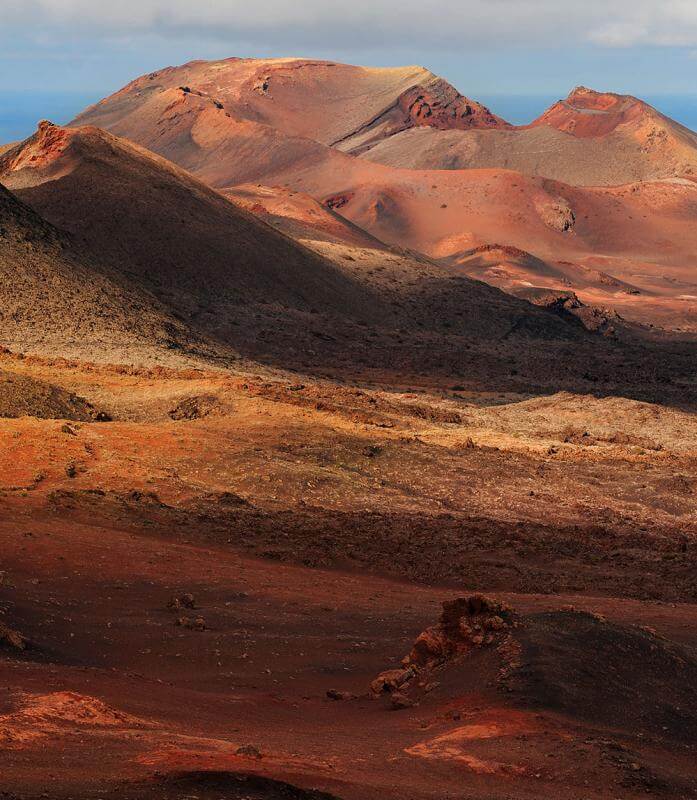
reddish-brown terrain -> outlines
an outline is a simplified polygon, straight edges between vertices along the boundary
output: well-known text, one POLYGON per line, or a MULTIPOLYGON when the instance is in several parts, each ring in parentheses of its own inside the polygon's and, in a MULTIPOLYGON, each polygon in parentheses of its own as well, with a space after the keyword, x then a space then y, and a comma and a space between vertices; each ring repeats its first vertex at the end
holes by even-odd
MULTIPOLYGON (((697 797, 697 367, 692 300, 697 184, 675 154, 692 137, 636 100, 578 90, 527 129, 515 129, 422 68, 372 69, 294 59, 229 60, 166 69, 138 79, 64 128, 43 121, 32 138, 0 150, 0 793, 3 800, 538 800, 684 799, 697 797), (559 142, 578 142, 627 169, 656 169, 646 181, 585 180, 497 162, 482 169, 376 163, 408 143, 490 136, 522 143, 537 130, 559 142), (626 144, 648 125, 667 132, 650 152, 626 144)), ((569 168, 590 176, 569 144, 569 168)))
POLYGON ((233 194, 242 183, 295 191, 325 204, 370 234, 390 244, 404 245, 455 266, 470 249, 486 245, 503 245, 525 250, 558 271, 562 261, 572 265, 561 280, 544 270, 520 280, 494 272, 481 277, 507 290, 513 285, 562 289, 568 284, 586 304, 612 309, 630 320, 694 332, 697 290, 694 276, 697 136, 636 98, 595 92, 580 86, 527 127, 512 127, 422 68, 376 69, 294 59, 275 61, 232 59, 218 62, 196 62, 146 75, 80 115, 75 124, 94 124, 131 139, 181 165, 212 186, 233 194), (611 283, 573 279, 590 271, 611 275, 611 283))
POLYGON ((169 68, 141 77, 107 100, 89 109, 79 118, 106 127, 142 124, 158 112, 165 98, 173 102, 171 118, 175 119, 181 93, 193 95, 189 99, 222 111, 236 121, 243 120, 269 126, 293 137, 304 137, 346 151, 360 151, 379 141, 414 127, 467 130, 511 127, 480 104, 463 96, 445 81, 422 67, 386 68, 368 68, 323 61, 296 59, 233 59, 216 62, 195 61, 178 68, 169 68), (188 80, 187 85, 180 82, 184 75, 188 80))
MULTIPOLYGON (((627 383, 626 391, 649 398, 655 387, 637 384, 632 373, 645 357, 639 341, 625 347, 590 336, 574 320, 537 308, 404 249, 390 249, 325 210, 319 217, 323 231, 333 219, 340 242, 310 239, 297 243, 173 166, 139 148, 94 128, 64 129, 44 124, 35 136, 0 159, 0 175, 7 186, 47 220, 70 235, 65 251, 76 248, 100 270, 134 287, 171 318, 171 340, 163 341, 167 355, 152 356, 161 363, 189 363, 195 358, 245 367, 245 358, 283 367, 352 375, 368 367, 399 373, 401 382, 419 374, 496 385, 546 385, 553 389, 597 386, 597 380, 627 383), (562 371, 558 367, 560 356, 575 344, 578 356, 562 371), (528 350, 530 340, 545 342, 545 348, 528 350), (598 362, 604 363, 602 378, 596 375, 598 362)), ((104 361, 107 352, 83 337, 81 357, 104 361)), ((48 341, 37 353, 67 355, 48 341)), ((651 355, 654 371, 665 371, 662 356, 651 355)), ((686 349, 678 373, 687 368, 692 358, 686 349)), ((51 309, 41 312, 50 324, 51 309)))
POLYGON ((374 162, 415 169, 458 169, 502 167, 578 185, 613 185, 693 175, 697 172, 697 135, 636 98, 576 87, 567 98, 556 103, 530 124, 510 129, 501 127, 487 132, 473 131, 465 135, 460 131, 412 130, 380 142, 365 155, 374 162))
POLYGON ((112 422, 58 421, 27 416, 0 425, 0 493, 5 641, 1 646, 2 788, 13 797, 286 797, 317 789, 339 798, 541 797, 689 797, 694 795, 695 629, 694 415, 655 405, 566 394, 539 398, 429 389, 396 393, 387 387, 359 388, 303 379, 303 385, 269 374, 235 376, 224 370, 128 370, 4 356, 3 370, 56 385, 104 410, 112 422), (394 697, 370 694, 376 676, 398 666, 419 633, 437 621, 440 602, 482 589, 506 600, 521 618, 511 637, 479 645, 460 660, 430 666, 418 684, 394 697))

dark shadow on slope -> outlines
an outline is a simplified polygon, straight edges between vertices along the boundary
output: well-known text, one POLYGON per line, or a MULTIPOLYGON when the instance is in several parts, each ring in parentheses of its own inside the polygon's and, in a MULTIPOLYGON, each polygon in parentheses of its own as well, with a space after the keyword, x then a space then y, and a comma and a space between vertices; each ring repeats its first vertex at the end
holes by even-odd
POLYGON ((529 706, 552 709, 570 716, 622 730, 669 737, 687 742, 697 742, 697 655, 693 650, 673 643, 648 630, 606 622, 596 615, 577 612, 550 612, 529 617, 516 636, 522 647, 520 662, 506 682, 517 701, 529 706))
POLYGON ((312 789, 306 790, 285 782, 242 772, 220 771, 202 771, 174 773, 136 784, 126 784, 122 786, 119 797, 123 800, 189 800, 194 796, 206 800, 225 798, 225 800, 339 800, 336 796, 312 789))

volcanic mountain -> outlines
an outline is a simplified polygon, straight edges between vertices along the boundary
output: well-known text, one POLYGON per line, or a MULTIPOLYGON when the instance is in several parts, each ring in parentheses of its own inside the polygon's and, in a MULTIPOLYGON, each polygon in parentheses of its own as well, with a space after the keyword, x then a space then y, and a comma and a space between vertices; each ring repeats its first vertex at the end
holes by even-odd
POLYGON ((577 185, 610 185, 693 174, 697 171, 697 135, 636 98, 578 87, 528 126, 514 127, 422 67, 367 68, 322 61, 231 59, 213 62, 198 61, 145 75, 81 114, 74 124, 94 124, 137 141, 175 160, 217 186, 261 178, 267 172, 294 162, 320 159, 323 153, 310 143, 318 143, 386 165, 416 169, 505 168, 577 185), (213 152, 228 162, 239 147, 238 160, 248 161, 250 146, 257 155, 256 174, 226 175, 212 175, 208 161, 213 152), (263 138, 264 149, 256 148, 248 139, 263 138), (279 134, 292 140, 279 143, 279 134))
POLYGON ((353 282, 289 239, 235 206, 175 166, 142 149, 95 128, 65 129, 44 122, 33 137, 0 159, 0 176, 5 184, 62 229, 83 237, 94 250, 106 250, 127 271, 149 284, 152 290, 183 313, 206 314, 203 303, 243 300, 308 308, 315 303, 329 309, 370 313, 370 303, 353 282))
MULTIPOLYGON (((296 238, 307 238, 307 224, 326 228, 324 238, 338 237, 337 219, 307 213, 316 201, 388 245, 405 246, 453 266, 472 249, 495 244, 527 251, 552 269, 527 276, 526 283, 553 288, 568 285, 587 302, 611 307, 631 319, 693 330, 697 285, 693 277, 697 185, 690 177, 697 151, 695 135, 634 98, 577 89, 530 126, 514 128, 455 91, 452 87, 421 68, 374 69, 296 59, 274 60, 229 59, 217 62, 194 62, 143 76, 82 114, 76 122, 99 125, 163 155, 296 238), (415 94, 428 99, 428 108, 406 103, 415 94), (609 275, 608 280, 585 279, 594 273, 609 275), (562 270, 561 285, 552 275, 562 270)), ((509 290, 510 284, 491 273, 477 276, 509 290)), ((347 243, 355 243, 356 227, 343 229, 347 243)))
MULTIPOLYGON (((577 327, 476 281, 454 275, 450 269, 406 251, 388 248, 344 222, 336 230, 354 231, 353 243, 342 233, 340 245, 307 248, 241 208, 180 169, 145 150, 93 127, 63 128, 44 123, 36 135, 0 159, 0 179, 24 201, 56 225, 68 231, 93 258, 101 257, 111 268, 154 298, 195 335, 255 359, 272 360, 276 365, 361 363, 403 365, 409 369, 437 368, 472 358, 465 353, 472 345, 485 349, 491 374, 510 370, 506 358, 491 353, 497 341, 532 337, 560 343, 579 338, 577 327)), ((326 209, 320 218, 336 219, 326 209)))
POLYGON ((145 75, 79 115, 72 124, 98 126, 153 150, 197 175, 207 183, 220 188, 248 182, 273 183, 276 174, 325 164, 338 171, 350 163, 339 151, 358 152, 387 137, 415 127, 469 129, 510 127, 482 106, 461 96, 452 86, 421 67, 379 69, 296 59, 264 60, 234 58, 218 62, 199 61, 145 75))
POLYGON ((516 128, 462 131, 458 130, 410 129, 376 144, 363 156, 378 163, 414 169, 458 169, 503 167, 576 185, 613 185, 697 174, 697 134, 665 116, 649 105, 634 97, 593 91, 579 86, 529 125, 516 128))
POLYGON ((350 152, 360 151, 401 131, 417 127, 466 130, 509 128, 508 124, 480 104, 463 96, 447 82, 422 67, 372 68, 300 59, 232 59, 214 62, 196 61, 174 68, 168 68, 139 78, 111 97, 93 107, 77 118, 76 123, 97 125, 126 133, 134 117, 149 118, 164 102, 177 104, 180 92, 191 94, 234 118, 267 125, 294 137, 303 137, 350 152))

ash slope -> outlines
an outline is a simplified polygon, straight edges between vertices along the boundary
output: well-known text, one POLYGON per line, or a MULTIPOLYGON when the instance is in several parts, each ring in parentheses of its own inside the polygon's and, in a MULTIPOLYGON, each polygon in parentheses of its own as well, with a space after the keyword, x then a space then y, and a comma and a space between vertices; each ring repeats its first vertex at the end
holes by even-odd
POLYGON ((452 86, 423 67, 374 68, 303 59, 231 59, 220 61, 196 61, 177 67, 171 67, 139 78, 114 95, 89 109, 76 119, 76 123, 112 128, 136 113, 141 118, 160 96, 175 97, 180 89, 209 102, 237 119, 270 126, 290 136, 306 138, 347 151, 359 151, 400 131, 416 127, 462 129, 509 128, 508 124, 480 104, 463 96, 452 86))
POLYGON ((112 269, 104 257, 91 257, 70 237, 53 226, 0 185, 0 344, 16 350, 60 356, 119 360, 124 357, 152 359, 172 346, 185 348, 195 343, 195 338, 152 296, 112 269))
POLYGON ((98 260, 170 311, 180 328, 209 343, 211 354, 235 355, 264 352, 266 336, 270 336, 279 348, 290 347, 311 323, 319 308, 326 316, 364 325, 389 311, 375 295, 330 263, 233 204, 177 167, 138 147, 95 128, 66 129, 44 123, 35 135, 0 159, 0 179, 31 206, 78 241, 90 260, 98 260))
MULTIPOLYGON (((510 351, 518 341, 543 340, 556 347, 587 339, 582 329, 481 283, 457 276, 427 260, 402 251, 380 249, 381 269, 364 268, 356 256, 313 252, 273 229, 181 170, 146 151, 95 128, 64 129, 44 124, 36 135, 0 161, 1 179, 44 215, 82 240, 89 253, 100 253, 165 303, 188 325, 249 356, 285 367, 312 364, 383 364, 396 368, 451 371, 455 364, 468 360, 467 350, 473 347, 486 351, 492 374, 510 375, 510 351)), ((528 376, 538 381, 545 372, 548 380, 556 371, 550 358, 548 364, 526 366, 528 376)))
MULTIPOLYGON (((318 143, 389 166, 426 170, 488 168, 506 168, 575 185, 613 185, 697 174, 697 135, 636 98, 578 87, 529 125, 515 128, 423 67, 371 68, 300 59, 229 59, 222 61, 196 61, 143 76, 81 114, 74 124, 94 124, 152 147, 197 173, 204 169, 205 153, 211 148, 230 157, 229 140, 235 139, 238 146, 252 134, 265 139, 266 150, 257 150, 257 168, 323 158, 318 143), (188 106, 185 116, 191 131, 191 140, 174 133, 181 128, 181 104, 188 106), (202 152, 187 154, 193 142, 202 152), (281 145, 279 135, 292 140, 281 145)), ((255 179, 251 172, 234 181, 205 180, 224 186, 255 179)))
MULTIPOLYGON (((85 112, 79 119, 93 122, 153 150, 190 171, 206 183, 238 197, 251 192, 235 189, 243 184, 258 184, 307 194, 382 241, 408 247, 451 264, 476 247, 495 244, 523 249, 561 271, 586 304, 611 308, 630 320, 693 332, 697 289, 692 267, 696 244, 694 221, 697 185, 694 179, 695 135, 635 99, 578 89, 528 128, 514 128, 471 109, 469 126, 443 112, 448 102, 434 103, 417 122, 382 125, 367 124, 413 80, 421 87, 431 79, 418 69, 376 70, 296 60, 273 62, 234 59, 221 62, 198 62, 146 75, 85 112), (588 287, 587 271, 611 276, 588 287)), ((275 224, 289 206, 264 197, 254 205, 266 208, 275 224)), ((548 288, 563 288, 550 274, 532 274, 530 283, 548 288)), ((296 222, 278 227, 304 239, 296 222)), ((485 280, 508 290, 507 280, 488 275, 485 280)))
POLYGON ((638 181, 697 175, 697 135, 635 97, 596 92, 580 86, 529 125, 511 129, 461 131, 457 130, 411 129, 375 144, 364 156, 374 162, 392 166, 419 169, 505 168, 581 186, 619 185, 638 181))

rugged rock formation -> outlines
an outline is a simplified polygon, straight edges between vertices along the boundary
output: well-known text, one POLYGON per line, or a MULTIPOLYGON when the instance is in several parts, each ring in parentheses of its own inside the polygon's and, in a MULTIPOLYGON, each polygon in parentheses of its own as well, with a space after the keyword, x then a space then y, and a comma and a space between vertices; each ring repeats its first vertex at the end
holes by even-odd
POLYGON ((415 642, 410 654, 403 659, 401 669, 394 669, 381 673, 371 684, 371 691, 374 696, 399 692, 408 696, 417 696, 430 689, 434 671, 450 663, 465 657, 478 648, 500 645, 515 622, 515 616, 505 603, 478 594, 443 603, 443 611, 437 624, 421 633, 415 642))

